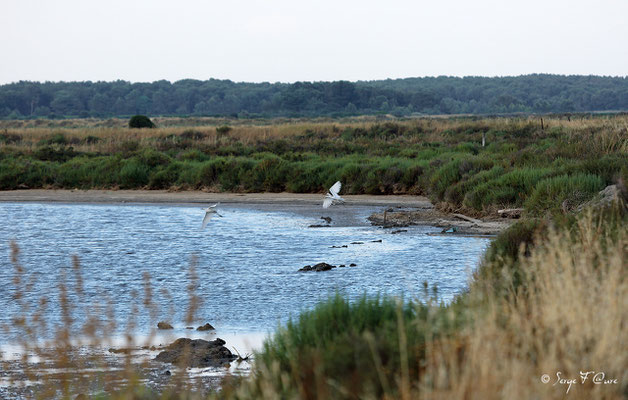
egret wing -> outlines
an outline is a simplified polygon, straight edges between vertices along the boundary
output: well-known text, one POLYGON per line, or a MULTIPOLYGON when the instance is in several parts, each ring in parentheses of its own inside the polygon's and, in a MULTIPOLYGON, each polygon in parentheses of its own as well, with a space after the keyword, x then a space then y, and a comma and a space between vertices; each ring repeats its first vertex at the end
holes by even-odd
POLYGON ((211 219, 213 215, 213 213, 211 212, 206 212, 205 216, 202 223, 202 228, 200 229, 204 229, 211 219))
POLYGON ((327 208, 331 206, 333 202, 333 199, 331 198, 325 198, 323 204, 323 208, 327 208))
POLYGON ((341 182, 339 181, 337 181, 329 190, 332 195, 337 196, 341 189, 341 182))

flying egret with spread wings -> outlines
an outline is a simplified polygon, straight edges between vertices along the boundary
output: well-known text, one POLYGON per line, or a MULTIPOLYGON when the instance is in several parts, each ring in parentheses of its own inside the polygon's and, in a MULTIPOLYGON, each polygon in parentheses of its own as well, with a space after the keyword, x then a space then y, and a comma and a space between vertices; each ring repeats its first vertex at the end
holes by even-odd
POLYGON ((323 202, 323 208, 327 208, 331 206, 332 204, 337 203, 343 203, 346 201, 342 198, 338 194, 341 189, 341 185, 342 185, 340 181, 337 181, 329 190, 329 191, 326 195, 326 197, 323 202))
POLYGON ((216 209, 216 207, 220 204, 218 203, 215 204, 207 208, 203 209, 205 211, 205 215, 203 220, 202 223, 202 228, 200 229, 204 229, 209 222, 213 216, 215 214, 219 216, 220 217, 224 217, 218 213, 216 209))

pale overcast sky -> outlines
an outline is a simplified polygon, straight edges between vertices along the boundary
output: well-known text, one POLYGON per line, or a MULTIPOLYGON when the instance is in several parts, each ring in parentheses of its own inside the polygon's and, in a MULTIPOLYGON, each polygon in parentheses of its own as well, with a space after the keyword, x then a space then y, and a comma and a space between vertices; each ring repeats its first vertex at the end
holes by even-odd
POLYGON ((0 0, 0 83, 28 80, 44 81, 117 80, 143 81, 215 78, 257 82, 341 80, 361 80, 446 75, 466 76, 471 75, 498 76, 534 73, 585 74, 628 76, 628 0, 540 0, 516 1, 504 0, 362 1, 322 0, 305 2, 294 0, 265 1, 123 0, 104 1, 80 0, 0 0))

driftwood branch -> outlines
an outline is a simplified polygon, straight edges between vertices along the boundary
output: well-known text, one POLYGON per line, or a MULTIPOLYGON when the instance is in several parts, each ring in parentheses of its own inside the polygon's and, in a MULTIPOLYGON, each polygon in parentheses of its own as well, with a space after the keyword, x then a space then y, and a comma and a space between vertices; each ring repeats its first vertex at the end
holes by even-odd
POLYGON ((460 214, 455 213, 451 216, 476 224, 478 224, 482 223, 482 221, 460 214))

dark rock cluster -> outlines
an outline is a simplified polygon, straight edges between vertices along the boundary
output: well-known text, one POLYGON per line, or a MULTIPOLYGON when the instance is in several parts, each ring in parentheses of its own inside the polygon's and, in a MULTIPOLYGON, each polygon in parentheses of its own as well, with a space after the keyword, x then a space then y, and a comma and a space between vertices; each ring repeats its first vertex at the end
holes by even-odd
POLYGON ((229 349, 224 346, 226 342, 220 338, 210 341, 199 339, 180 338, 168 346, 156 356, 155 360, 161 362, 174 364, 179 366, 196 368, 215 367, 227 366, 230 362, 237 358, 229 349))
MULTIPOLYGON (((313 272, 329 271, 338 266, 336 266, 322 262, 311 266, 307 265, 297 271, 301 272, 306 272, 315 271, 313 272)), ((354 263, 352 263, 348 266, 353 267, 354 267, 358 266, 354 263)), ((345 267, 345 264, 342 264, 337 267, 345 267)))

